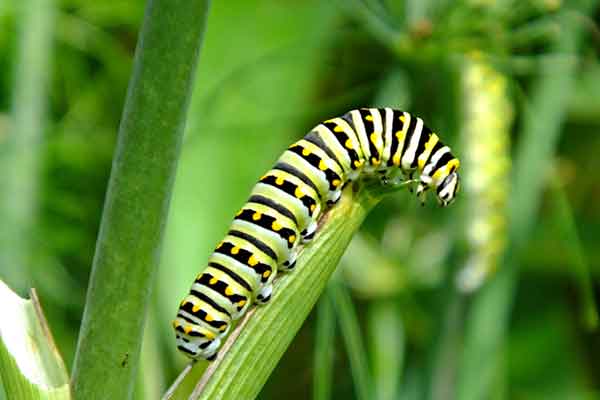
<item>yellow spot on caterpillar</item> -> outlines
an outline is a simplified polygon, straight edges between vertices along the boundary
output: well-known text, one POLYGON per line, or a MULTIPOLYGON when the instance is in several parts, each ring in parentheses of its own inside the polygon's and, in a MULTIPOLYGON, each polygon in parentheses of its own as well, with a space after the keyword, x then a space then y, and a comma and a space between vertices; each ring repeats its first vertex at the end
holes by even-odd
POLYGON ((267 271, 264 271, 262 275, 264 278, 268 278, 271 274, 271 271, 269 270, 265 270, 267 271))
POLYGON ((310 207, 310 211, 313 212, 314 212, 314 211, 316 207, 316 206, 315 204, 311 204, 310 207))
POLYGON ((194 313, 199 311, 200 310, 200 306, 198 305, 194 305, 192 308, 192 310, 194 313))
POLYGON ((252 219, 256 221, 260 219, 261 219, 261 213, 257 212, 255 212, 252 217, 252 219))
POLYGON ((400 164, 400 156, 401 155, 397 154, 393 156, 393 160, 392 160, 394 165, 397 166, 401 165, 400 164))
POLYGON ((173 328, 176 328, 181 325, 180 324, 179 320, 176 319, 172 321, 172 324, 173 328))
POLYGON ((334 128, 334 132, 342 132, 344 131, 342 127, 339 125, 338 125, 334 128))
POLYGON ((309 156, 311 153, 310 149, 306 148, 305 147, 302 151, 302 155, 305 156, 309 156))
POLYGON ((397 136, 398 140, 402 141, 404 139, 405 135, 404 131, 397 131, 396 134, 396 138, 397 136))
POLYGON ((258 261, 254 255, 251 255, 248 260, 248 264, 251 266, 254 266, 258 264, 258 261))
MULTIPOLYGON (((212 332, 206 331, 204 334, 205 337, 210 340, 214 340, 215 339, 215 335, 212 332)), ((225 326, 226 328, 226 325, 225 326)))
POLYGON ((281 224, 277 221, 274 221, 272 224, 272 228, 274 231, 278 231, 282 229, 282 228, 281 224))
POLYGON ((208 322, 210 322, 214 320, 214 319, 210 314, 206 314, 205 319, 208 322))
POLYGON ((241 300, 237 303, 239 307, 243 307, 245 305, 247 301, 245 300, 241 300))
POLYGON ((223 324, 220 328, 219 326, 219 331, 223 332, 224 331, 225 331, 227 327, 226 323, 224 326, 223 324))
POLYGON ((240 249, 239 247, 235 246, 233 248, 232 246, 231 253, 232 254, 238 254, 240 249))
POLYGON ((373 116, 371 115, 367 115, 365 118, 365 120, 369 121, 373 121, 373 116))
POLYGON ((371 164, 375 165, 373 166, 378 166, 381 162, 381 161, 374 157, 372 157, 371 160, 371 164))
POLYGON ((275 183, 280 186, 284 184, 284 179, 280 177, 276 178, 276 179, 275 183))
POLYGON ((230 296, 234 294, 234 292, 231 288, 231 287, 228 286, 225 290, 225 294, 228 296, 230 296))
POLYGON ((355 160, 354 163, 355 168, 359 168, 363 165, 364 161, 362 160, 355 160))
POLYGON ((291 243, 294 243, 296 239, 296 236, 295 235, 291 235, 288 237, 288 241, 291 243))
POLYGON ((406 121, 406 117, 403 115, 402 114, 399 118, 400 121, 404 123, 406 121))
POLYGON ((326 164, 323 160, 320 160, 319 165, 319 169, 323 171, 327 170, 328 168, 326 164))
POLYGON ((216 284, 218 281, 218 279, 214 277, 211 280, 210 278, 209 284, 212 285, 216 284))
POLYGON ((338 179, 334 179, 332 182, 332 184, 334 187, 338 187, 341 183, 342 182, 338 179))
POLYGON ((299 188, 296 188, 294 194, 296 198, 300 198, 304 196, 304 193, 301 188, 297 187, 299 188))
POLYGON ((349 149, 352 149, 353 148, 353 144, 351 140, 352 139, 347 139, 345 143, 345 147, 349 149))
POLYGON ((193 329, 192 326, 188 325, 186 325, 183 327, 185 334, 189 334, 193 329))
POLYGON ((379 136, 377 132, 372 132, 370 136, 370 139, 373 144, 376 144, 379 138, 379 136))

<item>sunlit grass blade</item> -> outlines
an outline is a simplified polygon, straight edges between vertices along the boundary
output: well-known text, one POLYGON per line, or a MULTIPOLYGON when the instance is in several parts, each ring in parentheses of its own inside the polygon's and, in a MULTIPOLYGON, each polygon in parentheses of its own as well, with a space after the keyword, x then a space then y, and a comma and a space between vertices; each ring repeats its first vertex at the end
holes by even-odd
POLYGON ((22 292, 26 290, 33 271, 34 231, 37 222, 38 210, 40 163, 43 158, 43 141, 46 118, 47 90, 50 77, 55 8, 53 0, 27 0, 14 5, 17 19, 18 32, 16 61, 14 65, 14 86, 12 96, 12 115, 6 139, 0 137, 0 159, 0 220, 2 224, 0 231, 0 275, 17 291, 22 292))
POLYGON ((208 0, 149 0, 137 46, 132 77, 124 109, 97 245, 73 370, 73 389, 77 398, 86 399, 99 398, 126 399, 131 397, 135 381, 147 308, 159 259, 162 239, 183 133, 208 7, 208 0))
POLYGON ((331 397, 332 388, 335 341, 335 315, 332 303, 327 290, 321 297, 317 306, 317 313, 315 339, 314 360, 313 385, 313 400, 329 400, 331 397))
POLYGON ((369 370, 368 360, 362 338, 360 326, 352 300, 348 289, 339 282, 334 281, 331 285, 329 291, 334 304, 341 334, 343 338, 349 359, 350 368, 354 383, 356 398, 360 400, 367 400, 373 398, 373 391, 371 383, 371 378, 369 370))
POLYGON ((59 400, 71 398, 68 374, 62 359, 56 347, 35 292, 31 290, 31 300, 25 300, 16 295, 4 282, 0 280, 0 302, 4 310, 0 314, 0 375, 8 399, 28 400, 33 399, 52 399, 59 400))
POLYGON ((376 396, 374 398, 381 400, 392 400, 398 398, 398 389, 401 381, 405 352, 405 334, 400 309, 393 300, 377 299, 369 307, 368 314, 369 347, 373 362, 373 385, 376 396))
POLYGON ((582 305, 581 317, 583 325, 589 330, 593 330, 597 329, 599 320, 597 306, 594 299, 593 284, 588 261, 580 239, 572 209, 570 205, 563 187, 556 180, 552 180, 552 194, 554 206, 562 227, 563 232, 557 232, 564 240, 570 253, 571 267, 572 272, 580 293, 582 305))

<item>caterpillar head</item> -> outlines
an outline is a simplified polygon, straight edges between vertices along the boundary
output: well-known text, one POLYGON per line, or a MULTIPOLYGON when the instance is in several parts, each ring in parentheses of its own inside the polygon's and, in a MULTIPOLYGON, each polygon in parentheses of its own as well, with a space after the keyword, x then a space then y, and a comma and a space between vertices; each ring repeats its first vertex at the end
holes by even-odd
POLYGON ((435 174, 433 179, 431 176, 425 174, 421 174, 416 193, 422 204, 424 204, 426 197, 426 192, 431 186, 435 189, 439 204, 444 208, 453 202, 460 187, 460 176, 454 168, 452 172, 441 178, 435 174))
POLYGON ((454 171, 445 178, 443 180, 439 186, 438 186, 436 191, 438 199, 442 207, 446 207, 454 201, 455 197, 459 190, 460 186, 460 176, 457 171, 454 171))

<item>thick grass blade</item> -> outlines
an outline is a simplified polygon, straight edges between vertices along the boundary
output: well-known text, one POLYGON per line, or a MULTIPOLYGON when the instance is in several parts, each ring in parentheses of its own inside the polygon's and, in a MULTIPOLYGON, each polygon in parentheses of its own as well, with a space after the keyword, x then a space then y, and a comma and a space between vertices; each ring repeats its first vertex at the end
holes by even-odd
POLYGON ((135 380, 147 307, 159 258, 162 239, 192 86, 208 8, 208 0, 149 0, 136 51, 133 73, 122 119, 101 225, 74 365, 73 384, 76 397, 83 399, 126 399, 131 397, 135 380))
POLYGON ((51 334, 34 291, 31 291, 31 300, 24 300, 12 291, 4 282, 0 280, 0 303, 4 309, 0 316, 0 375, 8 399, 28 400, 33 399, 45 399, 62 400, 71 398, 68 375, 62 359, 55 345, 51 334))
POLYGON ((335 315, 332 303, 327 290, 321 297, 317 306, 317 314, 315 340, 314 367, 313 376, 313 400, 328 400, 331 398, 335 341, 335 315))

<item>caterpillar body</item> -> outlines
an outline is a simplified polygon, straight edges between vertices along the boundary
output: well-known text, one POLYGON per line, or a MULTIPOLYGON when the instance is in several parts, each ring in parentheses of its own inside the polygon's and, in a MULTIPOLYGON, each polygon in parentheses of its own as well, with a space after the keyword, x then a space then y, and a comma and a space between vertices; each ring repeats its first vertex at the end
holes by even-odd
POLYGON ((441 205, 446 206, 453 201, 459 188, 459 161, 421 119, 406 112, 387 108, 364 108, 350 111, 343 115, 320 123, 301 139, 290 146, 280 157, 273 168, 266 173, 253 188, 249 200, 236 215, 225 238, 220 242, 208 260, 208 266, 196 278, 189 293, 183 300, 173 323, 178 349, 191 358, 213 360, 233 320, 239 319, 253 303, 264 304, 270 300, 273 290, 273 281, 278 271, 291 270, 295 266, 299 245, 307 243, 315 236, 319 217, 339 200, 344 186, 367 174, 380 176, 383 183, 411 179, 416 170, 419 174, 416 195, 424 202, 427 189, 434 189, 441 205))

